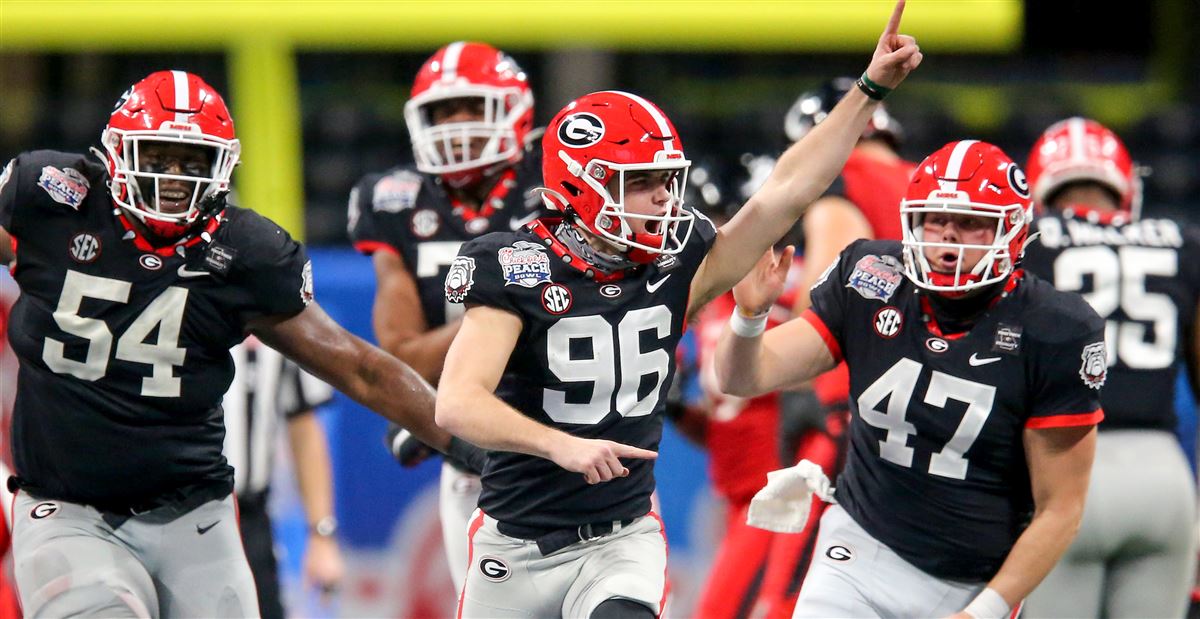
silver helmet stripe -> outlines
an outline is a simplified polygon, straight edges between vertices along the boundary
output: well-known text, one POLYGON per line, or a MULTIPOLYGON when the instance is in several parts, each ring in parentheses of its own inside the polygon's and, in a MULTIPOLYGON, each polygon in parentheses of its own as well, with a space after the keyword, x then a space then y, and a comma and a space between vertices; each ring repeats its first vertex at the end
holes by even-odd
POLYGON ((1086 163, 1085 141, 1086 133, 1086 126, 1083 118, 1077 117, 1073 117, 1067 120, 1067 125, 1070 148, 1070 160, 1074 163, 1086 163))
POLYGON ((188 77, 185 72, 176 70, 171 70, 174 86, 174 107, 176 108, 175 117, 175 122, 180 123, 187 123, 189 114, 181 110, 190 109, 190 90, 188 77))
POLYGON ((442 70, 441 81, 446 82, 452 82, 458 79, 457 69, 462 51, 466 43, 461 41, 448 45, 442 60, 442 70))

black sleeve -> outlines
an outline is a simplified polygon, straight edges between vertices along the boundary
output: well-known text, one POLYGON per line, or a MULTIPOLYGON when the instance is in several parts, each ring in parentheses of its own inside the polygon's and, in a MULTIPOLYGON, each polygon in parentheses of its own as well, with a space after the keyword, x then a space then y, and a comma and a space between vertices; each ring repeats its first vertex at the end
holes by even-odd
POLYGON ((1081 298, 1075 298, 1078 309, 1060 318, 1062 326, 1066 328, 1074 327, 1075 334, 1058 341, 1045 343, 1035 358, 1035 375, 1030 412, 1026 427, 1049 427, 1078 425, 1100 409, 1100 389, 1106 377, 1106 350, 1104 338, 1104 323, 1081 298))
POLYGON ((383 245, 390 245, 383 237, 379 230, 379 224, 373 204, 374 187, 380 177, 376 175, 370 175, 361 180, 351 191, 349 198, 347 232, 352 244, 358 251, 368 255, 372 254, 383 245))
POLYGON ((463 244, 458 255, 451 264, 445 283, 445 294, 448 302, 481 305, 498 308, 519 314, 516 303, 507 292, 497 252, 504 243, 498 242, 498 237, 504 237, 506 233, 491 233, 463 244))
POLYGON ((11 159, 0 173, 0 227, 15 234, 13 230, 13 215, 16 204, 17 183, 16 178, 18 170, 17 159, 11 159))
POLYGON ((848 289, 846 283, 855 262, 855 252, 863 241, 859 240, 846 247, 822 273, 810 290, 811 310, 824 324, 830 334, 840 345, 844 346, 844 321, 848 304, 848 289))
POLYGON ((240 260, 238 283, 248 290, 254 303, 253 313, 260 315, 273 315, 294 316, 303 310, 313 299, 313 280, 311 263, 302 245, 291 238, 289 234, 271 220, 249 211, 244 211, 245 216, 242 220, 246 225, 240 226, 233 240, 238 250, 245 257, 240 260))

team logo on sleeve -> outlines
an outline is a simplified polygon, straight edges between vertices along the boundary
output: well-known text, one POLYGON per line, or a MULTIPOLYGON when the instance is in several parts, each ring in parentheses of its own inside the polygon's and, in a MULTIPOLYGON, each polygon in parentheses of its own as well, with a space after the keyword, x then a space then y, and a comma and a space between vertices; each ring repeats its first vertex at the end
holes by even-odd
POLYGON ((314 300, 314 291, 312 265, 311 260, 305 262, 302 272, 302 285, 300 291, 300 296, 303 303, 307 306, 314 300))
POLYGON ((463 303, 473 284, 473 273, 475 269, 475 262, 473 258, 466 256, 457 256, 451 264, 445 282, 445 295, 448 301, 455 303, 463 303))
POLYGON ((874 315, 873 324, 876 333, 882 337, 888 339, 894 338, 898 334, 903 323, 903 318, 901 314, 895 307, 888 306, 881 309, 874 315))
POLYGON ((833 261, 829 264, 810 288, 810 293, 821 285, 825 283, 830 275, 840 262, 840 255, 835 257, 833 261))
POLYGON ((498 261, 501 267, 506 286, 511 285, 516 285, 528 288, 533 288, 540 284, 549 282, 551 278, 550 260, 543 246, 535 243, 524 241, 516 241, 513 245, 500 248, 497 254, 498 261))
POLYGON ((1079 373, 1085 385, 1094 389, 1098 389, 1105 383, 1107 368, 1105 343, 1101 341, 1085 346, 1081 352, 1082 363, 1079 373))
POLYGON ((846 287, 854 290, 865 299, 874 299, 887 302, 899 286, 903 278, 899 262, 894 256, 887 256, 867 255, 860 259, 848 279, 846 287))
POLYGON ((415 206, 422 182, 421 176, 410 171, 404 170, 384 177, 377 182, 373 190, 372 199, 372 209, 376 212, 396 213, 415 206))
POLYGON ((56 202, 69 206, 77 210, 90 189, 90 183, 79 171, 72 168, 59 169, 52 166, 44 166, 37 184, 56 202))

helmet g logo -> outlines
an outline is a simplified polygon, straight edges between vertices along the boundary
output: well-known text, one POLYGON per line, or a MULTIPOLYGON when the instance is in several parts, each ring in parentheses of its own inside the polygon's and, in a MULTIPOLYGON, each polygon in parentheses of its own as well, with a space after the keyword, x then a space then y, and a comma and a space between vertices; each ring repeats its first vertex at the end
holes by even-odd
POLYGON ((564 145, 574 148, 582 148, 590 146, 600 141, 605 133, 605 127, 600 118, 591 113, 583 112, 565 117, 558 128, 558 138, 564 145))
POLYGON ((1016 163, 1010 163, 1007 173, 1010 185, 1017 194, 1024 198, 1029 198, 1029 189, 1027 180, 1024 173, 1016 163))

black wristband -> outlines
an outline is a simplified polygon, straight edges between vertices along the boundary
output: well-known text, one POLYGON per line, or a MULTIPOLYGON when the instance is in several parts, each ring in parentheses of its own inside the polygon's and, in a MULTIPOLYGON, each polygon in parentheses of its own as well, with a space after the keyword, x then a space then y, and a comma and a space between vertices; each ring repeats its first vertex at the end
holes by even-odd
POLYGON ((877 101, 881 101, 893 90, 877 83, 871 80, 865 71, 855 82, 856 87, 864 93, 869 98, 877 101))
POLYGON ((486 451, 471 443, 452 436, 445 455, 448 461, 458 465, 461 470, 477 475, 481 475, 487 461, 486 451))

